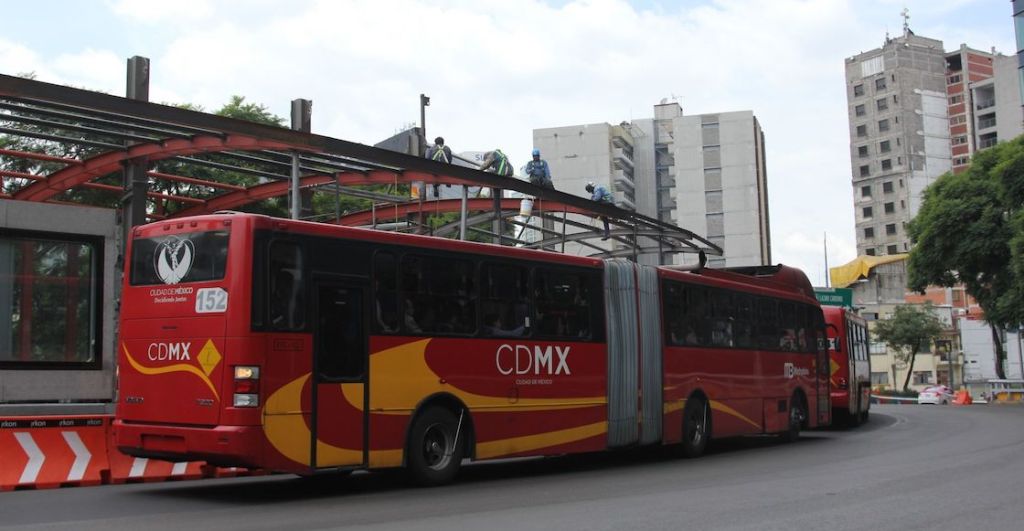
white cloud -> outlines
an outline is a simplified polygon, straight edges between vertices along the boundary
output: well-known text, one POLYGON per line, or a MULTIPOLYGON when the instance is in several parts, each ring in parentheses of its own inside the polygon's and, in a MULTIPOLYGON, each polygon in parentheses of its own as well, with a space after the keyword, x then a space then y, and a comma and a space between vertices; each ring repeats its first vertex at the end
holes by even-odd
POLYGON ((148 23, 167 22, 181 22, 207 18, 212 15, 214 9, 209 0, 177 0, 164 2, 147 0, 116 0, 108 2, 108 6, 116 14, 131 19, 148 23))

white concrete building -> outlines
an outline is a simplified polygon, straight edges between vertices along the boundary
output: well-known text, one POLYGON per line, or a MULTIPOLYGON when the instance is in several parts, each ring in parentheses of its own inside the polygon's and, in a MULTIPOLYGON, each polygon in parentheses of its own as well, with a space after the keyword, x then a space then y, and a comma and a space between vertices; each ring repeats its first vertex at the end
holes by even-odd
MULTIPOLYGON (((534 144, 550 164, 556 189, 583 196, 587 195, 583 187, 590 179, 614 192, 617 205, 692 231, 724 249, 724 257, 710 257, 709 264, 714 267, 764 265, 771 263, 770 234, 763 132, 752 111, 684 116, 681 106, 673 102, 655 105, 653 119, 643 119, 615 126, 605 123, 534 130, 534 144)), ((652 244, 648 253, 640 257, 640 263, 681 263, 681 258, 668 254, 660 256, 656 244, 652 244)))

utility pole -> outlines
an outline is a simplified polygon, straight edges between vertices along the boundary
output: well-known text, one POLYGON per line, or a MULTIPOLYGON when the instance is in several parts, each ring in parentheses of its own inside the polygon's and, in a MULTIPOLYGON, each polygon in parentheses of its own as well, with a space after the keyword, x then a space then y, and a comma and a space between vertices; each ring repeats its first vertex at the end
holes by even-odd
MULTIPOLYGON (((425 143, 428 136, 426 136, 425 121, 425 107, 430 106, 430 98, 422 93, 420 95, 420 123, 421 133, 425 143)), ((420 156, 424 155, 420 152, 420 156)))

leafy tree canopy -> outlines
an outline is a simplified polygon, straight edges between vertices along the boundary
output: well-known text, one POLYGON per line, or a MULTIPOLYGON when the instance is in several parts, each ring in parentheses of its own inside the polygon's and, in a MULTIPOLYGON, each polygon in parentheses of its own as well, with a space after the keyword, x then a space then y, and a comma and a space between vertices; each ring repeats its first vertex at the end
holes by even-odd
POLYGON ((909 288, 922 292, 928 285, 951 286, 961 282, 983 309, 988 322, 999 327, 1012 327, 1024 322, 1024 285, 1024 201, 1024 136, 975 154, 968 171, 958 174, 946 173, 924 191, 922 207, 907 229, 914 243, 908 263, 909 288))

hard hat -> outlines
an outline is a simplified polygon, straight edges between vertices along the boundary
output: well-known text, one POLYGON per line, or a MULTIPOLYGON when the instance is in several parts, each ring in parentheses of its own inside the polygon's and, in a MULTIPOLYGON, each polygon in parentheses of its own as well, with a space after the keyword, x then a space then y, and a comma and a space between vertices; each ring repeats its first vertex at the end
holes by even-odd
POLYGON ((593 181, 588 181, 585 187, 585 189, 589 192, 593 192, 595 188, 595 185, 593 181))
POLYGON ((539 156, 540 154, 540 150, 536 148, 535 147, 532 151, 532 155, 535 156, 539 156))

